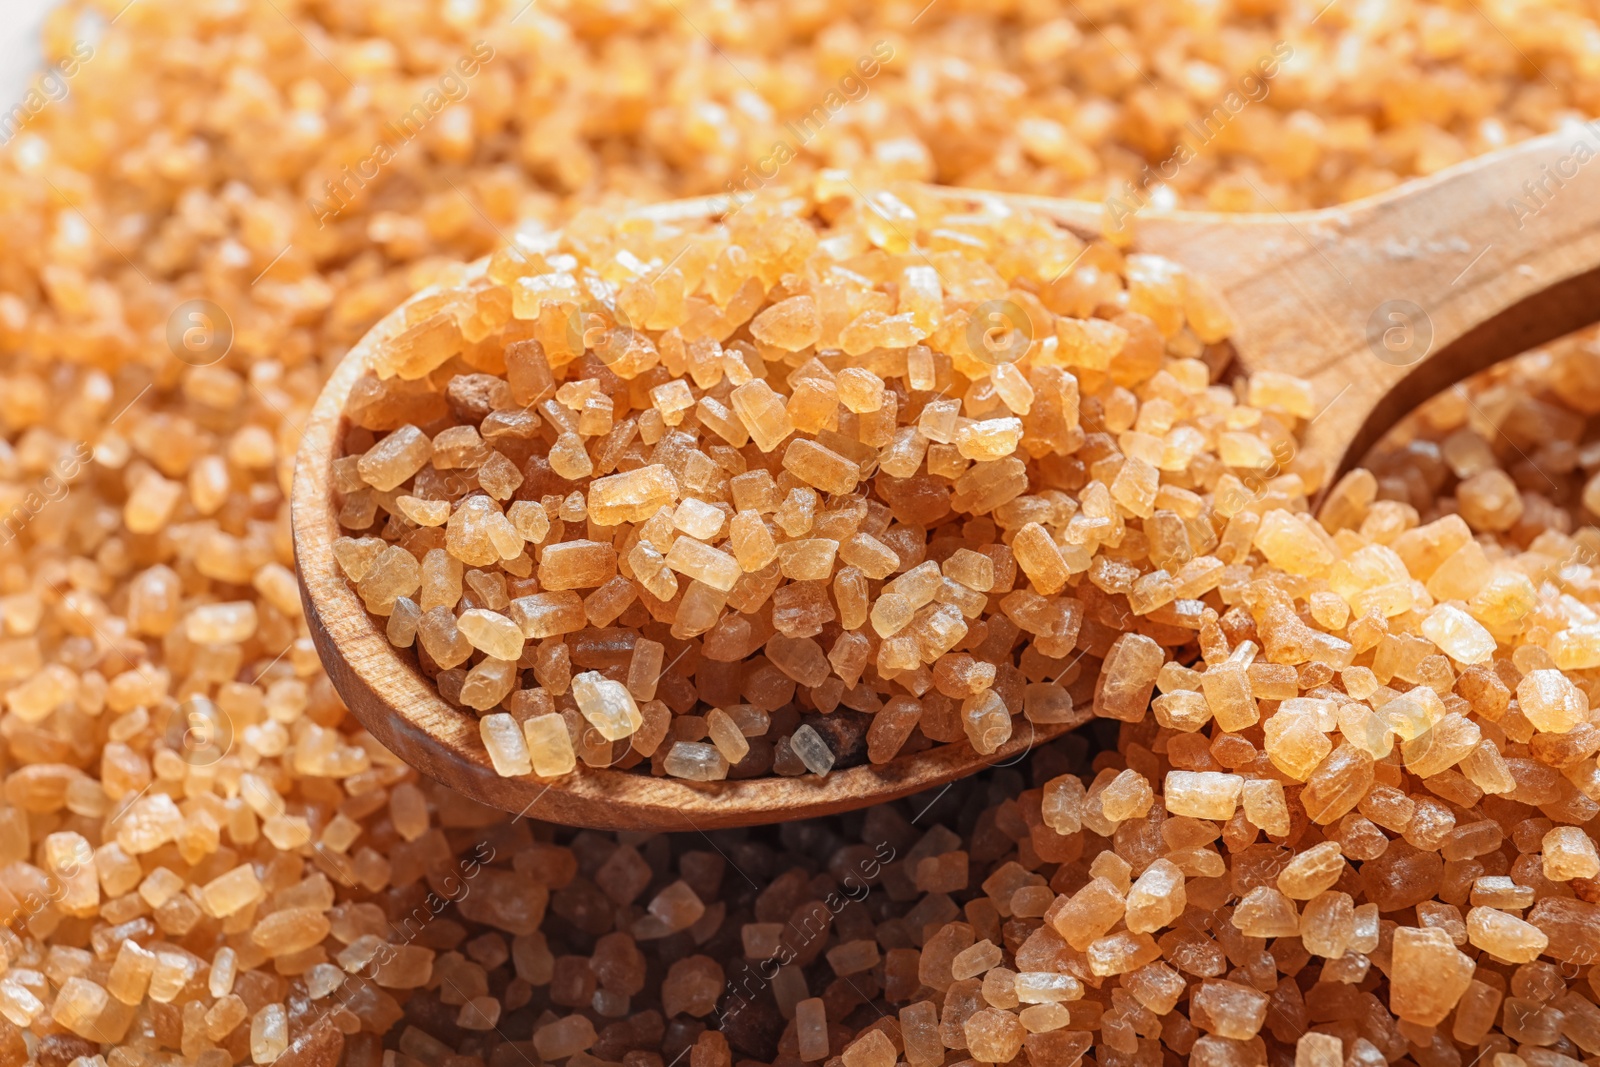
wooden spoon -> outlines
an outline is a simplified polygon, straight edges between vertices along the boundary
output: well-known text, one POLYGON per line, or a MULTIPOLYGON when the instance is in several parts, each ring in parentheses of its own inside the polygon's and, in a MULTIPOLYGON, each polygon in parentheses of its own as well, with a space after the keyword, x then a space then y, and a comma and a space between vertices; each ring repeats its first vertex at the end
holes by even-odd
MULTIPOLYGON (((1238 318, 1233 340, 1244 369, 1292 373, 1312 382, 1318 414, 1301 430, 1302 454, 1332 477, 1351 464, 1401 415, 1441 389, 1491 364, 1600 319, 1600 169, 1577 162, 1600 138, 1585 128, 1540 138, 1352 204, 1314 211, 1249 215, 1145 211, 1132 219, 1137 250, 1165 255, 1204 277, 1220 290, 1238 318)), ((696 830, 771 822, 843 811, 933 788, 986 766, 1017 762, 1034 746, 1079 724, 1091 711, 1082 706, 1073 722, 1035 728, 1019 717, 1016 737, 987 757, 963 742, 827 775, 698 784, 628 771, 585 768, 548 783, 497 776, 480 741, 475 715, 444 703, 429 680, 392 648, 335 565, 330 545, 340 535, 331 485, 331 462, 340 456, 345 401, 384 340, 403 328, 404 305, 379 322, 339 363, 314 408, 299 448, 292 498, 293 535, 305 609, 314 641, 335 688, 365 727, 409 765, 485 804, 561 823, 616 829, 696 830)), ((1099 235, 1108 217, 1105 205, 951 189, 940 193, 965 201, 999 200, 1042 214, 1086 236, 1099 235)), ((717 216, 730 206, 719 197, 658 205, 645 211, 661 219, 717 216)))

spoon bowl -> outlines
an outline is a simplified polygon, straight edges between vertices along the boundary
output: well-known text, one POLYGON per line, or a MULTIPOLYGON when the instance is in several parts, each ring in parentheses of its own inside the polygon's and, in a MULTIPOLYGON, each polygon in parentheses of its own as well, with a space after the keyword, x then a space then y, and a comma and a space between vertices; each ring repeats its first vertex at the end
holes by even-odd
MULTIPOLYGON (((1321 473, 1324 490, 1405 413, 1436 392, 1490 365, 1600 319, 1600 169, 1569 171, 1578 135, 1558 132, 1351 204, 1313 211, 1248 215, 1184 212, 1132 214, 1136 250, 1163 255, 1210 282, 1235 313, 1232 342, 1245 372, 1280 371, 1311 381, 1317 413, 1300 431, 1300 469, 1321 473), (1563 183, 1536 207, 1522 185, 1554 171, 1563 183)), ((333 561, 332 544, 339 535, 331 465, 342 455, 346 400, 387 339, 404 328, 406 306, 433 293, 426 289, 376 324, 336 367, 308 420, 297 457, 292 499, 293 538, 303 602, 312 638, 335 688, 364 727, 410 766, 484 804, 554 822, 610 829, 697 830, 774 822, 840 812, 929 790, 988 766, 1018 763, 1033 747, 1065 733, 1093 715, 1087 700, 1077 702, 1071 721, 1037 726, 1021 718, 1015 736, 989 755, 962 741, 828 774, 699 783, 589 766, 552 780, 500 777, 491 765, 472 713, 446 703, 408 655, 391 645, 333 561)), ((970 202, 1000 202, 1031 211, 1089 238, 1102 235, 1109 217, 1126 225, 1130 207, 943 188, 939 194, 970 202)), ((654 205, 642 212, 660 220, 717 217, 731 207, 726 197, 654 205)), ((486 259, 467 269, 481 274, 486 259)))
MULTIPOLYGON (((343 358, 327 382, 307 422, 297 457, 291 505, 294 543, 303 604, 312 640, 336 691, 366 729, 407 764, 481 803, 552 822, 596 828, 689 831, 776 822, 834 813, 935 788, 985 767, 1020 762, 1032 748, 1079 726, 1092 715, 1087 703, 1075 707, 1072 721, 1037 726, 1023 719, 1013 736, 993 753, 982 755, 966 742, 943 744, 881 764, 836 769, 825 777, 771 777, 703 783, 586 765, 553 781, 501 777, 492 767, 472 712, 449 705, 415 665, 414 655, 392 646, 335 563, 331 544, 341 535, 332 485, 332 462, 341 457, 348 396, 388 339, 405 328, 405 303, 378 322, 343 358)), ((690 202, 676 202, 665 210, 675 213, 691 208, 690 202)), ((487 259, 470 265, 468 274, 485 270, 487 259)), ((426 298, 436 290, 423 289, 406 303, 426 298)))

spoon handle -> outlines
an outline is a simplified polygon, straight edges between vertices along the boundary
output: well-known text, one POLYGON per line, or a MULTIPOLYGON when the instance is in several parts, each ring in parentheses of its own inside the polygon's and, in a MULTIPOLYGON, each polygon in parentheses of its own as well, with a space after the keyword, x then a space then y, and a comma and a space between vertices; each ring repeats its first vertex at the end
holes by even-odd
POLYGON ((1552 133, 1349 205, 1311 211, 1246 216, 1183 212, 1134 218, 1139 248, 1174 259, 1220 288, 1238 319, 1234 340, 1244 368, 1292 373, 1313 382, 1316 413, 1302 429, 1301 454, 1330 481, 1357 461, 1385 430, 1420 402, 1478 370, 1600 320, 1600 122, 1552 133))

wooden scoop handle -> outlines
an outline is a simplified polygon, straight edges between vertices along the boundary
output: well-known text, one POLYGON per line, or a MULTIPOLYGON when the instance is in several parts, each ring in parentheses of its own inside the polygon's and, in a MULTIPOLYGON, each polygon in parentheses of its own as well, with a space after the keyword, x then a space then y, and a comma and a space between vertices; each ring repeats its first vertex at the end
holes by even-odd
MULTIPOLYGON (((1283 371, 1312 381, 1318 414, 1301 431, 1301 451, 1326 471, 1325 484, 1357 462, 1382 433, 1426 398, 1491 365, 1600 319, 1600 123, 1546 135, 1348 205, 1311 211, 1249 215, 1136 212, 1130 220, 1139 250, 1165 256, 1204 276, 1223 293, 1238 320, 1233 339, 1245 369, 1283 371)), ((1042 198, 1006 197, 1081 231, 1099 231, 1107 214, 1104 207, 1042 198)))

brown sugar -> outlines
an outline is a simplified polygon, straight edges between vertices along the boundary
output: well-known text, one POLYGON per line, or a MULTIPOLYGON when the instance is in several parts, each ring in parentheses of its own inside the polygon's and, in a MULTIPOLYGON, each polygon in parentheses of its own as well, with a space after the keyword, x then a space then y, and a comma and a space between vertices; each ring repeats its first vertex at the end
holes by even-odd
POLYGON ((1436 3, 1224 7, 917 4, 333 5, 66 4, 45 19, 41 50, 71 86, 8 127, 0 168, 7 251, 0 278, 0 726, 6 757, 0 824, 0 1065, 269 1064, 409 1067, 829 1065, 1080 1064, 1569 1067, 1598 1056, 1595 702, 1600 367, 1591 335, 1560 342, 1438 396, 1323 498, 1319 531, 1304 518, 1318 475, 1273 450, 1318 413, 1306 384, 1227 367, 1228 322, 1201 287, 1134 251, 1139 214, 1173 205, 1267 212, 1346 201, 1592 113, 1594 17, 1578 5, 1472 10, 1436 3), (936 795, 784 828, 674 837, 570 831, 489 812, 427 783, 359 729, 327 682, 300 616, 285 501, 302 424, 331 366, 381 316, 423 286, 440 285, 349 405, 354 430, 335 469, 350 537, 334 550, 378 626, 480 720, 507 772, 551 777, 608 761, 696 775, 818 772, 844 755, 797 713, 868 715, 868 761, 963 739, 987 745, 1092 706, 1103 722, 936 795), (985 243, 1012 222, 931 215, 903 179, 1106 201, 1115 242, 985 243), (746 204, 729 234, 611 230, 626 202, 758 191, 782 135, 797 215, 746 204), (940 321, 985 285, 1037 325, 1025 361, 957 366, 965 333, 940 321), (421 134, 380 161, 373 148, 434 101, 421 134), (1215 136, 1184 166, 1167 165, 1185 130, 1211 122, 1215 136), (494 284, 476 288, 459 265, 494 252, 494 284), (590 317, 545 310, 601 291, 590 317), (540 249, 558 225, 575 247, 540 249))
MULTIPOLYGON (((932 688, 960 703, 954 735, 923 715, 888 714, 865 754, 878 762, 960 738, 989 753, 1012 739, 1025 706, 1014 651, 1022 632, 1060 633, 1062 649, 1083 606, 1067 587, 1099 575, 1132 523, 1161 528, 1156 497, 1186 492, 1189 523, 1214 523, 1202 495, 1223 468, 1193 477, 1211 421, 1293 428, 1297 384, 1280 376, 1256 392, 1272 414, 1255 411, 1216 387, 1203 355, 1226 317, 1196 279, 1020 214, 973 212, 908 191, 892 196, 906 229, 883 231, 869 199, 753 202, 725 221, 616 225, 588 215, 532 252, 493 256, 484 275, 424 300, 411 315, 451 316, 474 344, 417 369, 409 331, 394 338, 357 391, 366 411, 397 409, 432 391, 444 421, 392 427, 370 416, 347 495, 376 505, 351 515, 334 554, 398 648, 413 648, 447 701, 487 716, 542 706, 598 731, 582 760, 705 781, 784 771, 777 757, 790 753, 799 772, 826 775, 841 758, 815 730, 789 720, 734 729, 721 705, 740 697, 772 711, 791 696, 821 712, 921 700, 932 688), (1049 281, 1029 266, 1085 257, 1131 286, 1144 270, 1165 280, 1109 330, 1024 292, 1049 281), (550 690, 528 657, 529 642, 558 638, 660 650, 615 679, 593 670, 573 676, 570 693, 550 690), (648 265, 693 246, 680 303, 636 327, 612 298, 572 298, 573 279, 592 278, 622 293, 651 280, 647 265, 621 274, 612 261, 648 265), (968 337, 973 306, 984 300, 1019 301, 1031 310, 1020 359, 997 361, 968 337), (573 315, 630 338, 626 357, 556 347, 538 325, 551 315, 573 315), (1118 438, 1081 424, 1082 404, 1109 406, 1155 404, 1160 416, 1118 438), (652 694, 669 684, 675 694, 666 735, 647 734, 632 690, 652 694), (1159 321, 1171 339, 1155 361, 1125 350, 1130 326, 1159 321), (1059 339, 1079 321, 1104 346, 1088 353, 1059 339), (896 322, 890 297, 916 292, 916 313, 896 322), (717 375, 698 374, 689 352, 716 351, 717 375), (969 240, 942 250, 932 235, 958 225, 969 240), (511 315, 479 324, 510 293, 511 315), (547 472, 577 481, 558 493, 547 472), (607 418, 584 422, 602 397, 607 418), (718 271, 738 262, 736 288, 718 271), (777 269, 801 273, 773 287, 777 269), (697 640, 711 655, 685 657, 697 640)), ((1125 633, 1104 656, 1093 700, 1097 714, 1140 719, 1169 648, 1190 631, 1154 626, 1168 646, 1144 633, 1125 633)), ((1141 615, 1166 605, 1216 558, 1196 555, 1184 518, 1164 510, 1188 548, 1182 586, 1155 567, 1128 596, 1141 615)), ((485 727, 502 769, 536 773, 515 735, 485 727)), ((1144 812, 1154 797, 1128 784, 1103 798, 1116 822, 1144 812)), ((1143 557, 1121 552, 1114 566, 1138 576, 1143 557)))

